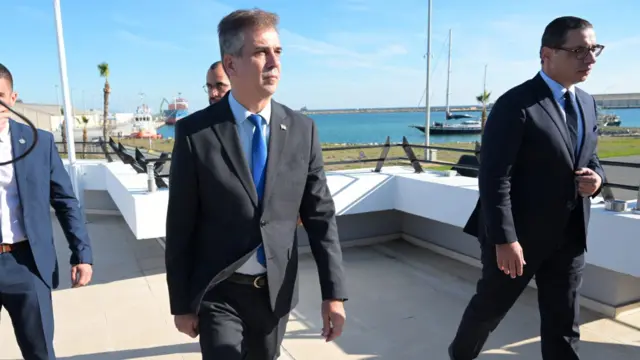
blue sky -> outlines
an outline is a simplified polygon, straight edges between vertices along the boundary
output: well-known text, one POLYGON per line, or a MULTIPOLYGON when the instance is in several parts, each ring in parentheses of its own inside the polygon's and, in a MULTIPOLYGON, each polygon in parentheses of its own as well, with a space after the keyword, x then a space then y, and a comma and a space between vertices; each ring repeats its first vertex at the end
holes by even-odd
MULTIPOLYGON (((102 80, 98 75, 97 64, 105 60, 111 67, 111 110, 132 112, 140 101, 139 92, 146 93, 145 101, 156 111, 163 97, 170 99, 180 93, 190 101, 192 110, 206 106, 207 98, 202 89, 208 65, 220 58, 216 30, 218 21, 232 10, 257 6, 278 13, 281 19, 280 33, 283 47, 282 80, 275 99, 294 108, 338 108, 411 106, 424 105, 427 0, 306 0, 232 0, 127 0, 91 1, 62 0, 62 12, 70 86, 74 107, 101 107, 102 80)), ((484 65, 488 64, 487 87, 495 98, 509 88, 533 76, 539 68, 538 52, 540 37, 546 24, 556 16, 571 15, 585 17, 594 24, 599 43, 606 46, 590 78, 582 87, 593 93, 640 92, 640 72, 636 71, 640 57, 640 28, 634 25, 640 12, 640 2, 631 0, 522 1, 506 0, 477 1, 465 0, 433 0, 431 104, 441 105, 445 103, 448 30, 453 30, 451 104, 473 104, 483 85, 484 65)), ((22 0, 6 4, 0 60, 14 73, 17 91, 25 102, 56 103, 56 87, 60 80, 52 1, 22 0)))

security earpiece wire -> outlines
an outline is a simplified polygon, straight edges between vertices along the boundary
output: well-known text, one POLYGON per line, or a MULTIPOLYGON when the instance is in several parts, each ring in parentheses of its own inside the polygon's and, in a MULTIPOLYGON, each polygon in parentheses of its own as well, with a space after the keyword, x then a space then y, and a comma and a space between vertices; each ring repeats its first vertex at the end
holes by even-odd
POLYGON ((0 106, 7 108, 10 112, 14 114, 25 122, 31 128, 33 136, 33 141, 31 145, 27 149, 24 153, 16 157, 11 160, 4 162, 0 162, 0 166, 2 166, 14 163, 26 157, 29 153, 33 151, 38 141, 38 132, 35 126, 28 118, 12 109, 10 106, 1 100, 0 101, 0 106))

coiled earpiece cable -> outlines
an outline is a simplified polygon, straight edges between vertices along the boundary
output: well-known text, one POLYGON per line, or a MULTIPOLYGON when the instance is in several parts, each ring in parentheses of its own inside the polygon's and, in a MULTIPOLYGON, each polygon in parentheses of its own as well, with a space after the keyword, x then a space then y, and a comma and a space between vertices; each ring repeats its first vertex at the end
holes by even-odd
POLYGON ((26 157, 29 153, 33 151, 38 141, 38 132, 35 126, 28 118, 14 110, 0 99, 0 106, 4 107, 21 119, 31 128, 33 136, 33 141, 31 145, 27 149, 24 153, 8 161, 0 162, 0 166, 2 166, 14 163, 26 157))

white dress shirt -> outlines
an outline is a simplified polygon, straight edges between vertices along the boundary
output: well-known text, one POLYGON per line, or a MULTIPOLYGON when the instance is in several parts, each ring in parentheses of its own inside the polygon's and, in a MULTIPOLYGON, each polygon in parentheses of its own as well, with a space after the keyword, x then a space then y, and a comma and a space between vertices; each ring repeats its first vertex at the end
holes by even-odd
MULTIPOLYGON (((26 240, 22 210, 13 164, 0 166, 0 224, 3 244, 12 244, 26 240)), ((5 162, 13 159, 12 146, 9 128, 9 124, 0 132, 0 162, 5 162)))
MULTIPOLYGON (((237 129, 241 144, 249 169, 252 169, 252 144, 255 127, 252 122, 247 119, 252 113, 249 111, 234 98, 231 90, 228 97, 231 110, 235 120, 237 129)), ((251 275, 256 275, 266 273, 266 268, 258 262, 256 253, 245 262, 236 272, 251 275)), ((270 135, 269 127, 271 112, 271 102, 268 102, 264 109, 258 113, 264 120, 262 125, 266 143, 268 144, 270 135)))

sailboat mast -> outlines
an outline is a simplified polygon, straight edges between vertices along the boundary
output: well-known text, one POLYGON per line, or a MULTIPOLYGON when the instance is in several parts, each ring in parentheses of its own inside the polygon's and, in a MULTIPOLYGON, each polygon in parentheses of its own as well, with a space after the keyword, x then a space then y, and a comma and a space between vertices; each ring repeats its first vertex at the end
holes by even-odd
MULTIPOLYGON (((428 0, 428 7, 427 30, 427 43, 426 76, 425 99, 426 114, 425 123, 425 146, 430 146, 430 117, 431 113, 430 108, 430 79, 431 57, 431 23, 432 1, 428 0)), ((425 148, 424 156, 427 161, 431 160, 431 152, 429 148, 425 148)))
POLYGON ((449 108, 450 100, 450 86, 451 66, 451 62, 452 40, 452 31, 450 28, 449 33, 449 39, 448 60, 447 82, 446 87, 446 108, 445 115, 448 119, 448 116, 450 112, 449 108))

